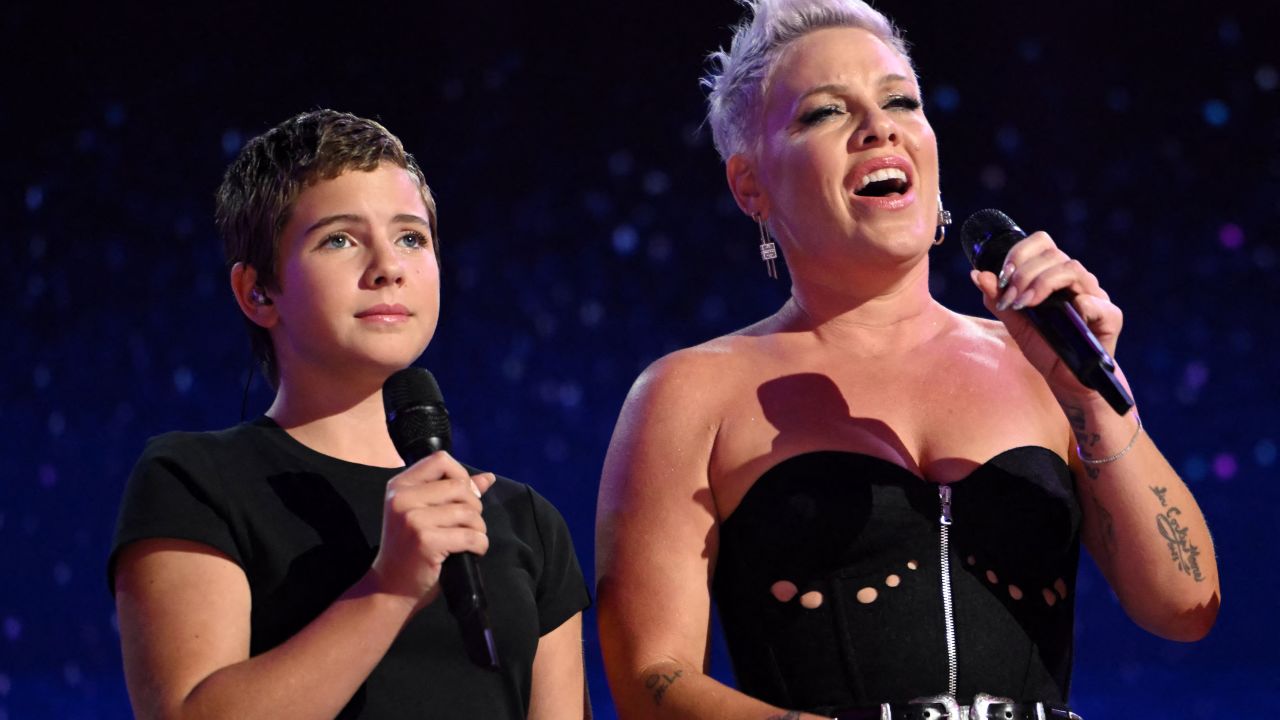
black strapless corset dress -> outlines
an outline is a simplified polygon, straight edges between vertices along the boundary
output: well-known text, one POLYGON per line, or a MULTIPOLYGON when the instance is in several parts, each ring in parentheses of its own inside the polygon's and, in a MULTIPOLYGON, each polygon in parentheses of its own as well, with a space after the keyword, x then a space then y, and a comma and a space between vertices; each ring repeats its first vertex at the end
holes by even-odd
POLYGON ((905 701, 954 689, 963 704, 979 691, 1020 701, 1066 703, 1071 669, 1074 591, 1079 551, 1080 512, 1070 471, 1056 452, 1029 445, 1005 451, 950 486, 928 482, 892 462, 861 454, 833 451, 810 452, 783 461, 762 475, 722 526, 713 590, 740 690, 782 707, 822 713, 845 707, 905 701))

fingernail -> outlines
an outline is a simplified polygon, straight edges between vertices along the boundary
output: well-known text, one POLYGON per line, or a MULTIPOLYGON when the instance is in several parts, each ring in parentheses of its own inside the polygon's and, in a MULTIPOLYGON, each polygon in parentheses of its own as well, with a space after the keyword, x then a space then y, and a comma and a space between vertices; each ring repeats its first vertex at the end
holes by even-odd
POLYGON ((473 480, 471 484, 472 489, 477 498, 481 498, 482 494, 480 490, 473 480))
POLYGON ((969 273, 971 280, 976 287, 981 287, 978 281, 979 271, 975 269, 969 273))
POLYGON ((998 277, 998 288, 1003 289, 1007 286, 1011 278, 1015 271, 1015 266, 1011 263, 1006 263, 1003 267, 998 277))
POLYGON ((1016 299, 1011 306, 1013 310, 1021 310, 1030 302, 1034 295, 1034 291, 1028 290, 1016 299))
POLYGON ((996 304, 996 310, 1001 311, 1006 310, 1014 300, 1017 294, 1017 287, 1010 287, 1007 290, 996 304))

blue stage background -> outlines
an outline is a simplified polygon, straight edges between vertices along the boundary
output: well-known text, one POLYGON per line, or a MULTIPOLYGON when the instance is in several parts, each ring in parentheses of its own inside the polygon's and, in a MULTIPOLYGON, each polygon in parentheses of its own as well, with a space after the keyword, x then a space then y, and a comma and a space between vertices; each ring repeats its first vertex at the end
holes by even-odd
MULTIPOLYGON (((212 228, 212 191, 244 140, 302 109, 330 107, 382 119, 417 156, 439 199, 445 273, 442 326, 422 363, 436 373, 451 408, 463 459, 533 484, 565 514, 589 574, 598 473, 622 398, 640 369, 666 352, 733 330, 774 310, 786 298, 787 282, 769 282, 755 254, 755 226, 734 207, 705 127, 699 78, 705 53, 725 42, 739 9, 728 0, 692 3, 514 3, 278 7, 241 3, 119 8, 20 2, 3 7, 3 218, 4 376, 0 391, 0 720, 130 718, 104 564, 122 484, 146 437, 171 429, 211 429, 237 423, 250 354, 212 228)), ((1127 315, 1119 352, 1150 432, 1197 494, 1214 531, 1223 581, 1222 613, 1210 638, 1193 646, 1156 640, 1130 623, 1090 562, 1081 569, 1073 702, 1086 718, 1215 718, 1273 707, 1280 694, 1280 580, 1275 519, 1280 500, 1275 276, 1280 248, 1280 17, 1272 2, 1160 3, 929 3, 884 0, 880 6, 906 27, 939 143, 947 203, 960 220, 981 207, 1001 207, 1025 227, 1045 229, 1096 273, 1127 315)), ((934 294, 955 310, 983 314, 955 239, 933 251, 934 294)), ((596 717, 614 718, 589 612, 587 658, 596 717)), ((249 395, 249 416, 266 409, 270 393, 256 380, 249 395)), ((716 648, 716 672, 730 677, 722 650, 716 648)))

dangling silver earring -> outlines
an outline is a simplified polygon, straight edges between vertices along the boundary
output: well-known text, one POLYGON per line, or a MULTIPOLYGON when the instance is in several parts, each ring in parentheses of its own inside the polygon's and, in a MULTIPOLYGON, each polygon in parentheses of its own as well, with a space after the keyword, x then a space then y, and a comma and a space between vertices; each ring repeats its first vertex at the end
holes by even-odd
POLYGON ((952 224, 952 216, 951 212, 944 209, 942 199, 941 193, 939 193, 938 200, 938 212, 936 222, 937 225, 933 243, 935 246, 944 243, 946 232, 946 226, 952 224))
POLYGON ((752 217, 757 223, 760 234, 760 245, 759 249, 761 258, 765 263, 769 277, 777 280, 776 263, 777 253, 776 244, 772 241, 764 224, 761 215, 757 213, 752 217))

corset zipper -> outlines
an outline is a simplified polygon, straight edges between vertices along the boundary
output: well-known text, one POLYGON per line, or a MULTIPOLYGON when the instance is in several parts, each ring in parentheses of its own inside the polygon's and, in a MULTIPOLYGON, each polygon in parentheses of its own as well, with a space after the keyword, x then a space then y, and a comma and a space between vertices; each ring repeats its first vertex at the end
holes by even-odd
POLYGON ((956 650, 955 631, 951 585, 949 531, 952 521, 951 497, 953 489, 948 485, 938 485, 941 504, 940 529, 940 551, 941 589, 944 618, 948 666, 948 694, 954 697, 957 693, 958 677, 958 667, 956 650))

